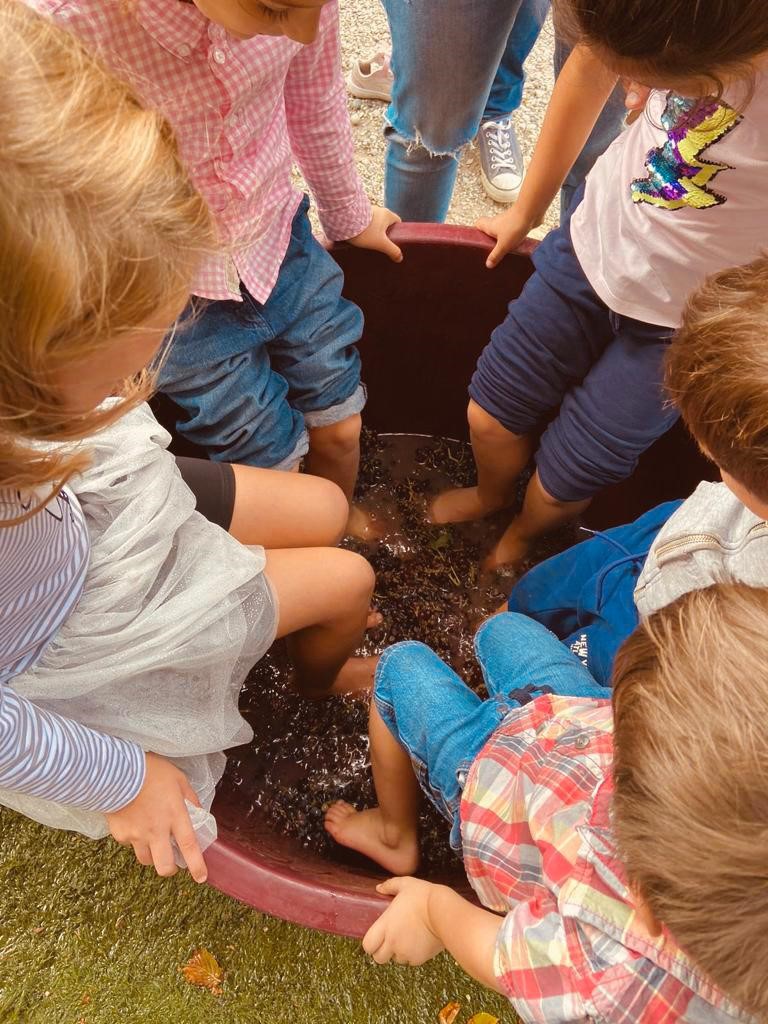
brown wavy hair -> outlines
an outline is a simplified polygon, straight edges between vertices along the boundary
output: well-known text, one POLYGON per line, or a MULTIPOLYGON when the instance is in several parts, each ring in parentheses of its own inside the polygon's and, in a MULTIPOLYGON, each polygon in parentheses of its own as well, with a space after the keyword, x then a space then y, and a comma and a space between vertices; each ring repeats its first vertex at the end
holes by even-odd
POLYGON ((52 492, 89 461, 83 445, 72 444, 111 423, 151 393, 152 375, 146 371, 125 385, 119 403, 78 417, 66 414, 55 376, 63 366, 77 364, 165 310, 183 304, 196 264, 212 243, 211 222, 205 204, 191 185, 167 122, 157 113, 145 109, 131 88, 118 80, 71 35, 16 0, 0 0, 0 247, 0 486, 24 489, 49 485, 52 492), (54 447, 35 442, 65 442, 54 447))
POLYGON ((768 590, 725 582, 689 593, 645 620, 620 649, 615 662, 613 682, 615 733, 613 826, 627 875, 650 909, 707 977, 735 1002, 762 1020, 768 1020, 768 689, 768 590))
POLYGON ((768 51, 768 16, 765 0, 555 0, 554 7, 559 31, 574 42, 580 42, 596 50, 598 55, 617 57, 635 67, 662 78, 675 79, 697 77, 709 79, 720 93, 724 77, 751 80, 755 71, 751 62, 768 51))

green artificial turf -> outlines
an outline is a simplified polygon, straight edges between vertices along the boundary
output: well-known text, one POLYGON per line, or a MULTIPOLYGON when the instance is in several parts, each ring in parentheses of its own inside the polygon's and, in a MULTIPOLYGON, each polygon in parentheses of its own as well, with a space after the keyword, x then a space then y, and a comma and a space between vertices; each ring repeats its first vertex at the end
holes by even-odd
POLYGON ((463 1010, 456 1024, 463 1024, 472 1013, 484 1010, 511 1024, 516 1019, 508 1003, 472 982, 444 955, 418 969, 377 965, 362 953, 359 943, 306 930, 257 913, 205 886, 199 888, 183 873, 165 881, 137 865, 130 853, 108 840, 95 843, 78 836, 46 829, 0 808, 0 1021, 28 1024, 300 1024, 437 1024, 437 1013, 447 1001, 459 1000, 463 1010), (226 973, 221 996, 190 985, 178 970, 200 946, 212 952, 226 973))

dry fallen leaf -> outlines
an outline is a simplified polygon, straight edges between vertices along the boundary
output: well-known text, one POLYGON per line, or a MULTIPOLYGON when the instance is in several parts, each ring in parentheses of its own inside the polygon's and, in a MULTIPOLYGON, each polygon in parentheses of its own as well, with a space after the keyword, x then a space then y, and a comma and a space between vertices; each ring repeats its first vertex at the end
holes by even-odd
POLYGON ((499 1024, 499 1019, 492 1015, 486 1012, 479 1012, 471 1017, 467 1024, 499 1024))
POLYGON ((204 949, 200 949, 195 952, 187 963, 180 968, 186 980, 191 984, 208 989, 213 994, 218 996, 222 994, 221 984, 223 980, 224 973, 216 959, 211 953, 204 949))
POLYGON ((460 1004, 454 1001, 447 1004, 441 1009, 438 1015, 439 1024, 454 1024, 460 1010, 460 1004))

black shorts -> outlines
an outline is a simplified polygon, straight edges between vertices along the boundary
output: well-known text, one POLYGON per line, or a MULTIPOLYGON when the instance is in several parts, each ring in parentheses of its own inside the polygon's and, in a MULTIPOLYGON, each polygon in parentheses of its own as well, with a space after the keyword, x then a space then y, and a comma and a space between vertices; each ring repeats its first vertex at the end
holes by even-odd
POLYGON ((197 509, 205 518, 226 530, 230 527, 233 515, 235 496, 235 477, 233 467, 227 463, 210 461, 205 459, 177 456, 176 461, 183 479, 195 496, 197 509))

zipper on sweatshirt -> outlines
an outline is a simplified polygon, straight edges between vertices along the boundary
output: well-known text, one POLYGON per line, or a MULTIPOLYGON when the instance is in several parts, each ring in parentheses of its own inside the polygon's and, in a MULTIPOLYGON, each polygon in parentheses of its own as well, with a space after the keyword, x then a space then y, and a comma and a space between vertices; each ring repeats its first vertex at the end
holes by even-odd
MULTIPOLYGON (((679 551, 691 548, 725 548, 721 540, 717 535, 704 533, 694 533, 663 544, 653 553, 657 562, 660 563, 668 557, 679 551)), ((768 532, 768 523, 762 522, 756 524, 749 529, 744 540, 740 546, 749 541, 768 532)))

